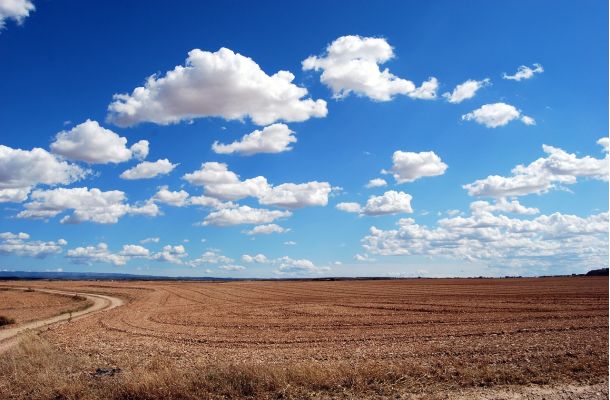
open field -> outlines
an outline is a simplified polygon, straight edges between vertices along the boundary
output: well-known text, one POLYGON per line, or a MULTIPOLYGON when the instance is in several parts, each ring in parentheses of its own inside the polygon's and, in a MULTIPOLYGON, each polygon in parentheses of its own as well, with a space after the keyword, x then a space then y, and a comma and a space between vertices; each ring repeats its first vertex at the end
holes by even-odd
POLYGON ((222 398, 249 397, 264 398, 377 398, 485 398, 486 393, 502 398, 526 390, 525 398, 553 398, 552 394, 567 390, 565 398, 579 398, 581 392, 587 398, 607 398, 608 354, 608 277, 581 277, 577 278, 386 280, 371 281, 189 282, 0 282, 0 286, 31 286, 110 295, 124 299, 127 304, 68 323, 56 325, 25 340, 23 345, 0 355, 0 397, 5 398, 222 398), (96 368, 108 368, 110 372, 95 373, 96 368), (535 384, 539 397, 527 387, 535 384))
MULTIPOLYGON (((29 290, 0 288, 0 316, 5 316, 9 318, 14 319, 15 323, 10 326, 11 328, 35 320, 44 319, 65 313, 74 312, 85 308, 90 304, 85 297, 75 295, 71 296, 29 290)), ((0 327, 0 330, 8 328, 8 326, 0 327)))

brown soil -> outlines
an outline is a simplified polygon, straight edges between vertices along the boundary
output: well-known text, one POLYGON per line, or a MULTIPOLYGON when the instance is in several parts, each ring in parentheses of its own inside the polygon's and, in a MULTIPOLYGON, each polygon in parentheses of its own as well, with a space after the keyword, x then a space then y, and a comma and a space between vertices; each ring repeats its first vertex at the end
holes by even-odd
POLYGON ((6 325, 5 328, 11 327, 12 328, 31 321, 47 318, 64 313, 81 309, 87 305, 87 299, 79 296, 69 296, 17 289, 0 288, 0 315, 15 319, 15 324, 6 325))
MULTIPOLYGON (((579 278, 396 280, 374 281, 231 282, 225 283, 164 282, 34 282, 30 285, 123 297, 128 304, 69 323, 52 327, 41 335, 51 348, 72 360, 78 359, 79 368, 66 367, 66 376, 84 374, 83 388, 110 398, 206 398, 212 394, 221 398, 247 397, 262 398, 395 398, 539 398, 576 399, 586 387, 607 399, 607 391, 600 391, 608 378, 608 278, 579 278), (121 372, 105 379, 112 387, 102 385, 101 392, 92 391, 90 372, 100 368, 119 368, 121 372), (548 397, 543 390, 551 390, 553 396, 565 393, 564 397, 548 397)), ((22 390, 16 381, 8 385, 15 392, 22 390)))

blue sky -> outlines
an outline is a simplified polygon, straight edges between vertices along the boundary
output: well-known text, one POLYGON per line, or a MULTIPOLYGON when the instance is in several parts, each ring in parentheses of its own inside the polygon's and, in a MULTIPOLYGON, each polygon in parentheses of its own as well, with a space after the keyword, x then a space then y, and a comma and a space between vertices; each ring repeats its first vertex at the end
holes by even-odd
POLYGON ((231 2, 148 2, 0 1, 0 145, 0 218, 0 269, 122 272, 170 275, 253 277, 322 276, 429 276, 528 275, 581 272, 608 263, 608 5, 604 2, 453 2, 309 2, 302 4, 231 2), (384 179, 384 186, 368 187, 371 179, 384 179))

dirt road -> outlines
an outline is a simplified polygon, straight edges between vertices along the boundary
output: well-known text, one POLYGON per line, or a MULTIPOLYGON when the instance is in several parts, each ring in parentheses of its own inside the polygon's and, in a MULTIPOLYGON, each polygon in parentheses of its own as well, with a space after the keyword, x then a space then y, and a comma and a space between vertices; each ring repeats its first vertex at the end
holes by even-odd
MULTIPOLYGON (((34 290, 42 292, 70 296, 77 295, 85 297, 93 304, 85 309, 71 313, 64 313, 50 318, 28 322, 28 323, 12 328, 0 330, 0 352, 5 351, 19 342, 19 335, 29 330, 38 330, 44 327, 64 321, 69 320, 75 320, 80 319, 92 313, 111 309, 123 305, 124 301, 121 298, 104 295, 79 292, 68 292, 60 290, 36 288, 34 290)), ((28 289, 33 290, 30 288, 16 288, 19 289, 28 289)))

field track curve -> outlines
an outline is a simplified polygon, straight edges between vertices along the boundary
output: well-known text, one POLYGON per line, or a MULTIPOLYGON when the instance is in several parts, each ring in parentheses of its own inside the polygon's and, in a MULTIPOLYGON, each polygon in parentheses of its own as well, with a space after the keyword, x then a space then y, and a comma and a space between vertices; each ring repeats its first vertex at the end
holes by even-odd
POLYGON ((79 295, 84 297, 92 303, 90 307, 70 313, 65 313, 52 317, 33 321, 11 328, 0 330, 0 352, 6 351, 13 346, 19 343, 20 335, 28 331, 35 331, 48 326, 69 320, 74 321, 85 317, 93 313, 104 311, 123 305, 124 301, 120 298, 106 295, 69 291, 42 288, 10 287, 11 289, 32 290, 47 293, 69 296, 79 295))

